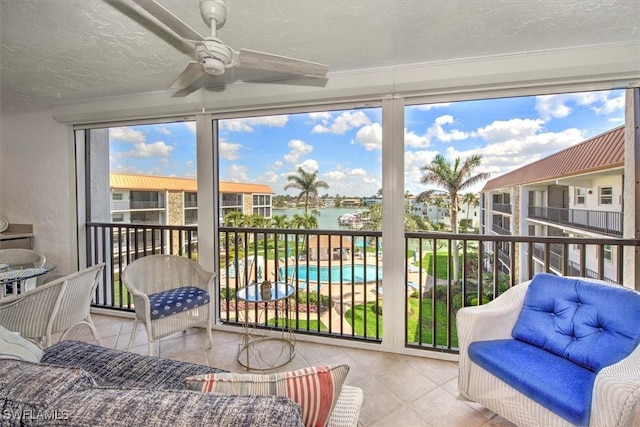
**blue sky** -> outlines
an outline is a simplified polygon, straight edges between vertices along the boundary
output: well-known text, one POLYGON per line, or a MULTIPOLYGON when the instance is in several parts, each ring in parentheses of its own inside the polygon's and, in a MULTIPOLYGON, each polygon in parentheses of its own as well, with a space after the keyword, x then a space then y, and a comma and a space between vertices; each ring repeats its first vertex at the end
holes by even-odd
MULTIPOLYGON (((606 91, 408 106, 405 110, 405 189, 415 194, 428 189, 418 181, 421 175, 420 167, 428 163, 439 153, 451 159, 467 157, 472 154, 480 154, 484 157, 479 172, 488 172, 494 177, 578 143, 624 123, 624 90, 606 91)), ((318 176, 329 184, 328 194, 347 196, 372 196, 381 186, 381 108, 309 113, 222 120, 219 127, 220 155, 219 173, 222 180, 268 184, 276 194, 285 194, 286 177, 300 167, 310 171, 317 170, 318 176)), ((112 171, 186 177, 196 177, 195 122, 110 128, 110 163, 112 171)))

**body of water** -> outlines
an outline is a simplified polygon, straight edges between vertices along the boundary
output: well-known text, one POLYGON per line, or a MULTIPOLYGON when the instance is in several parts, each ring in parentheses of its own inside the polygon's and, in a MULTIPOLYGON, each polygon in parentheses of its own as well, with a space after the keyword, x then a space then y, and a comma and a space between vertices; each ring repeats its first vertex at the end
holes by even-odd
MULTIPOLYGON (((318 217, 319 229, 324 230, 331 230, 350 229, 346 226, 339 226, 338 219, 342 214, 354 213, 358 211, 365 211, 365 208, 350 207, 348 208, 338 208, 334 207, 332 208, 324 208, 318 209, 320 216, 318 217)), ((295 209, 272 209, 272 215, 286 215, 288 219, 292 219, 295 214, 303 215, 305 209, 301 208, 295 209)), ((312 212, 310 208, 308 212, 312 212)))

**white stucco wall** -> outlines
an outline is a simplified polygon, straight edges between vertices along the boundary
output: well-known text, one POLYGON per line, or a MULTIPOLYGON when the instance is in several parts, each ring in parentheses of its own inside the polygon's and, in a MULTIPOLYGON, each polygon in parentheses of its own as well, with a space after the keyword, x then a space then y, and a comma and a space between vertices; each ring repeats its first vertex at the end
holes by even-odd
POLYGON ((75 231, 76 218, 73 203, 75 199, 73 152, 68 126, 54 121, 50 111, 44 112, 0 117, 0 216, 5 217, 11 223, 20 223, 33 224, 35 236, 34 241, 34 249, 44 254, 48 261, 56 265, 59 274, 65 274, 77 270, 75 231))

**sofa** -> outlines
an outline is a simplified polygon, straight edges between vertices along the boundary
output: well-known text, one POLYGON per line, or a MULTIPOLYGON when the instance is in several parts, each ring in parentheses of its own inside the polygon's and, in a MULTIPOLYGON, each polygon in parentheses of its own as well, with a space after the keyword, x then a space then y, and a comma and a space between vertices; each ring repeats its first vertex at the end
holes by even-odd
POLYGON ((640 393, 640 292, 595 280, 540 273, 530 281, 517 285, 486 305, 460 309, 456 315, 460 354, 458 389, 462 398, 477 402, 519 426, 585 425, 609 427, 633 425, 636 406, 640 393))
MULTIPOLYGON (((201 365, 110 349, 78 341, 62 341, 44 350, 39 362, 0 358, 0 425, 131 426, 139 425, 150 426, 188 426, 211 425, 240 426, 274 426, 291 427, 304 425, 300 405, 287 397, 272 395, 236 395, 221 393, 202 393, 185 389, 185 378, 198 378, 204 375, 225 375, 225 371, 201 365)), ((328 426, 344 427, 357 425, 363 390, 355 387, 343 386, 329 420, 328 426)))

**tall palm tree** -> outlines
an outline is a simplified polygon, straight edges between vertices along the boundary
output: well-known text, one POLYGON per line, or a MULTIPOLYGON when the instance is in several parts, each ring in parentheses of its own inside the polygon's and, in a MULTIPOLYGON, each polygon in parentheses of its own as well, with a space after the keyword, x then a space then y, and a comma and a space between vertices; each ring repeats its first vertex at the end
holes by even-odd
POLYGON ((466 214, 466 226, 468 229, 469 223, 469 218, 470 208, 472 205, 476 208, 479 204, 478 196, 477 193, 469 192, 468 192, 464 194, 463 199, 463 203, 467 205, 466 214))
POLYGON ((328 184, 325 181, 317 179, 318 171, 310 172, 305 171, 302 167, 298 167, 297 173, 289 175, 286 179, 290 182, 284 187, 285 190, 292 188, 302 190, 298 196, 298 200, 304 198, 304 214, 308 213, 309 202, 311 198, 317 198, 319 188, 329 188, 328 184))
MULTIPOLYGON (((489 173, 483 173, 473 174, 474 169, 481 165, 482 156, 476 154, 469 157, 462 163, 459 157, 452 163, 442 155, 438 153, 431 163, 424 166, 420 169, 424 174, 419 182, 425 184, 434 184, 444 190, 428 190, 420 194, 419 198, 423 200, 437 192, 447 194, 450 200, 449 207, 452 234, 458 233, 457 215, 460 209, 458 197, 461 192, 468 189, 482 181, 489 178, 489 173)), ((454 254, 453 257, 453 279, 456 284, 459 280, 459 262, 457 241, 453 241, 454 254)))

